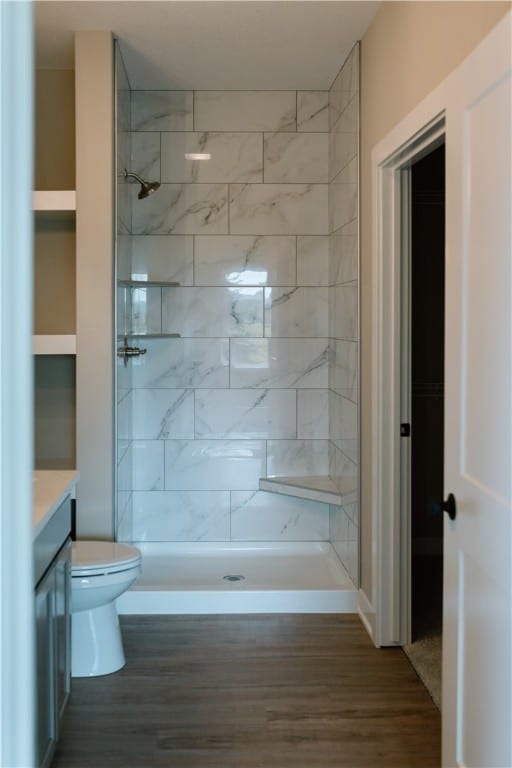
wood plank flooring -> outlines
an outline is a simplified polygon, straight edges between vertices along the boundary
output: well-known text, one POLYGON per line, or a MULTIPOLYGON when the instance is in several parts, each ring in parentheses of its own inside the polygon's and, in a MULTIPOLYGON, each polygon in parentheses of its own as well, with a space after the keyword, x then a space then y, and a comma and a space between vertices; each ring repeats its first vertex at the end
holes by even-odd
POLYGON ((375 649, 357 617, 344 615, 271 615, 235 616, 121 616, 127 663, 124 669, 110 676, 73 680, 72 696, 53 768, 301 768, 431 768, 440 766, 440 714, 401 649, 375 649))

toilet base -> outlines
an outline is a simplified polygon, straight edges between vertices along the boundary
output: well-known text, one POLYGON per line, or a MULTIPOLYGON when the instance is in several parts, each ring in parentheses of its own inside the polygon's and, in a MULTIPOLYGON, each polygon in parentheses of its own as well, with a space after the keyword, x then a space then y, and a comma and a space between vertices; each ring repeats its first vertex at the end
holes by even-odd
POLYGON ((72 677, 85 677, 106 675, 121 669, 125 664, 125 657, 117 612, 114 601, 89 610, 72 613, 72 658, 71 671, 72 677))

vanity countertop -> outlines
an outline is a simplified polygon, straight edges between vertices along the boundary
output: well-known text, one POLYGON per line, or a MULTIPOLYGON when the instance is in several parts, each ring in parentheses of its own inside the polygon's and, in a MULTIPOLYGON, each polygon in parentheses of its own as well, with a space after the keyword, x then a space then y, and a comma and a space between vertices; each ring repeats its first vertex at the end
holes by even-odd
POLYGON ((64 499, 69 495, 74 499, 76 486, 80 475, 77 470, 35 470, 33 474, 33 540, 37 537, 49 521, 64 499))

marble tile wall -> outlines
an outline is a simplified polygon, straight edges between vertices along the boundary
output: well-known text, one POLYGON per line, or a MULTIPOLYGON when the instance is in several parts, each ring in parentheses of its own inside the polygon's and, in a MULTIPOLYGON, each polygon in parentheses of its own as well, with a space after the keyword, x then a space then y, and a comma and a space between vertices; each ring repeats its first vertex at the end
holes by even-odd
POLYGON ((147 348, 147 354, 130 362, 131 380, 119 422, 124 443, 118 474, 120 498, 131 495, 131 509, 119 531, 125 540, 165 541, 272 540, 329 540, 329 506, 258 491, 259 478, 268 474, 326 474, 329 470, 329 215, 328 198, 329 116, 327 92, 195 92, 133 91, 131 95, 131 171, 162 183, 158 192, 142 202, 136 199, 137 185, 131 186, 131 280, 176 282, 180 285, 127 289, 126 314, 119 322, 133 333, 157 335, 137 342, 147 348), (209 155, 209 160, 188 159, 198 153, 209 155))
POLYGON ((156 195, 138 202, 136 186, 129 186, 131 205, 126 227, 129 279, 180 283, 176 286, 123 289, 124 311, 118 327, 155 337, 137 341, 148 353, 131 361, 125 389, 120 415, 119 500, 127 510, 117 531, 121 541, 332 540, 340 558, 352 575, 357 574, 357 502, 342 508, 258 491, 259 478, 268 474, 347 474, 357 469, 357 337, 357 105, 355 101, 357 69, 351 56, 329 92, 192 92, 132 91, 131 96, 130 166, 133 171, 162 184, 156 195), (186 158, 199 153, 209 156, 208 161, 186 158))
MULTIPOLYGON (((339 481, 345 476, 355 478, 354 487, 358 488, 359 442, 359 407, 358 403, 359 349, 358 309, 359 293, 358 260, 358 220, 359 198, 358 191, 359 45, 355 45, 329 91, 329 156, 328 167, 329 189, 329 238, 328 263, 329 289, 329 371, 328 394, 329 432, 329 464, 331 477, 339 481)), ((355 584, 359 584, 359 516, 358 493, 355 500, 343 507, 330 506, 330 527, 331 543, 355 584)))

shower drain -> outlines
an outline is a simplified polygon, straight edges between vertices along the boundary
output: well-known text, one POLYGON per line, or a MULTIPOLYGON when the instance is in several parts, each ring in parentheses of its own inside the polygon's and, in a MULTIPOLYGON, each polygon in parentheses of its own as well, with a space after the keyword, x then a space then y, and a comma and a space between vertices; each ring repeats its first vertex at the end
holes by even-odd
POLYGON ((246 578, 242 575, 238 574, 228 574, 223 576, 223 580, 231 582, 235 582, 242 581, 246 578))

